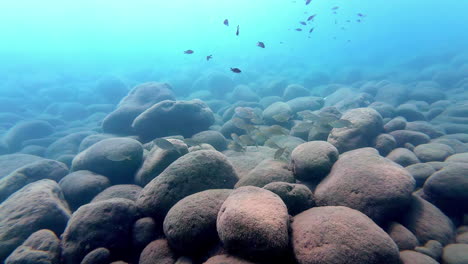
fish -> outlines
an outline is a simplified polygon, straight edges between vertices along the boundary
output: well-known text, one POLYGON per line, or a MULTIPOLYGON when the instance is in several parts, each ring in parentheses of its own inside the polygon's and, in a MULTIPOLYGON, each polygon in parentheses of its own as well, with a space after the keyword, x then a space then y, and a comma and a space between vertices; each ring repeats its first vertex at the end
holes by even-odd
POLYGON ((302 31, 302 29, 301 28, 297 28, 294 30, 298 31, 302 31))
POLYGON ((320 119, 320 117, 312 112, 313 111, 308 110, 304 110, 304 111, 297 112, 297 115, 303 119, 305 121, 312 121, 314 122, 320 119))
POLYGON ((208 62, 211 58, 212 59, 213 56, 212 55, 208 55, 207 57, 206 55, 206 59, 208 62))
POLYGON ((236 36, 239 36, 239 25, 237 25, 236 36))
POLYGON ((303 21, 298 22, 303 25, 307 25, 307 23, 303 21))
POLYGON ((228 19, 225 19, 223 23, 225 26, 229 26, 229 22, 228 19))
POLYGON ((246 131, 252 131, 254 129, 253 125, 247 123, 247 122, 240 118, 236 117, 235 117, 231 119, 231 121, 237 128, 242 129, 246 131))
POLYGON ((361 19, 357 19, 356 22, 360 23, 361 21, 361 19))
POLYGON ((105 157, 109 160, 113 161, 118 162, 126 160, 132 160, 132 157, 130 155, 126 155, 122 153, 114 152, 113 152, 108 155, 105 157))
POLYGON ((336 10, 339 9, 339 6, 336 6, 332 8, 332 10, 336 10))
POLYGON ((329 125, 333 127, 334 128, 338 128, 351 127, 353 124, 348 120, 342 119, 340 119, 329 123, 329 125))
POLYGON ((280 123, 287 122, 291 117, 291 115, 289 113, 285 112, 284 112, 273 116, 272 118, 278 122, 282 122, 280 123))
POLYGON ((316 15, 316 14, 309 16, 307 20, 308 21, 310 21, 314 19, 316 15))
POLYGON ((363 13, 358 13, 357 16, 362 17, 366 16, 362 14, 363 13))
POLYGON ((258 47, 265 48, 265 44, 264 43, 259 41, 257 44, 258 47))
POLYGON ((241 144, 241 142, 239 136, 235 133, 231 133, 231 137, 233 140, 235 142, 239 144, 241 144))
POLYGON ((309 5, 311 2, 311 0, 306 0, 305 5, 309 5))
POLYGON ((281 126, 277 125, 274 125, 264 128, 262 132, 268 135, 289 135, 289 131, 285 128, 281 126))
POLYGON ((303 132, 307 132, 313 128, 314 124, 313 122, 302 122, 294 126, 294 131, 301 133, 303 132))
POLYGON ((315 28, 314 27, 309 30, 309 34, 313 32, 315 28))
POLYGON ((237 152, 244 152, 246 151, 245 147, 244 147, 241 145, 233 141, 229 143, 228 148, 237 152))
POLYGON ((241 118, 250 120, 254 118, 256 114, 254 112, 252 108, 248 107, 236 107, 234 111, 235 111, 235 114, 241 118))
POLYGON ((241 73, 242 71, 238 68, 230 68, 231 71, 235 73, 241 73))
POLYGON ((193 54, 194 52, 195 51, 188 49, 190 50, 186 50, 185 49, 184 54, 193 54))
POLYGON ((275 153, 274 154, 274 159, 276 159, 276 160, 280 158, 281 158, 281 156, 285 153, 286 147, 281 148, 277 149, 275 153))
POLYGON ((162 138, 158 138, 158 139, 153 140, 154 144, 160 148, 164 150, 171 150, 175 149, 175 147, 171 142, 166 139, 162 138))
POLYGON ((254 139, 253 139, 248 135, 241 135, 240 137, 239 135, 239 140, 241 141, 243 145, 257 145, 257 144, 254 139))

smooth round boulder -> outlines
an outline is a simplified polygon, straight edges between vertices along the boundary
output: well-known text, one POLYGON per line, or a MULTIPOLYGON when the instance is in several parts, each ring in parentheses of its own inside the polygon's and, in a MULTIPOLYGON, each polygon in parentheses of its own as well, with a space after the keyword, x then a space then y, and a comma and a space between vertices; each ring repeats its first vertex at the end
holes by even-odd
POLYGON ((183 255, 195 255, 205 251, 219 240, 216 228, 216 224, 218 213, 222 205, 231 192, 229 189, 222 189, 216 190, 212 189, 196 193, 188 196, 176 203, 168 212, 164 220, 163 227, 164 233, 171 247, 179 253, 183 255))
POLYGON ((333 165, 338 159, 339 154, 337 149, 331 144, 325 141, 312 141, 301 144, 294 149, 291 154, 291 168, 296 179, 303 181, 314 183, 320 182, 330 171, 333 165))
POLYGON ((305 97, 310 95, 310 91, 301 85, 299 84, 289 84, 285 89, 283 93, 283 98, 286 100, 290 100, 299 97, 305 97))
POLYGON ((404 143, 409 143, 415 146, 428 143, 430 141, 430 137, 427 135, 423 133, 415 131, 405 130, 396 130, 390 132, 390 136, 391 134, 395 139, 397 143, 397 147, 402 147, 406 144, 404 143))
POLYGON ((262 115, 263 119, 267 124, 271 125, 278 124, 282 124, 286 123, 288 118, 283 118, 286 117, 291 117, 292 115, 292 110, 290 106, 286 103, 284 102, 275 102, 267 107, 263 112, 262 115))
POLYGON ((410 231, 402 225, 396 222, 392 222, 389 226, 386 231, 393 240, 397 245, 400 251, 405 250, 412 250, 416 247, 419 246, 419 242, 415 235, 410 232, 412 231, 410 231))
POLYGON ((72 133, 58 139, 48 146, 45 155, 48 158, 53 159, 57 159, 64 155, 74 155, 78 153, 80 144, 83 139, 90 135, 95 134, 94 132, 86 131, 81 132, 72 133))
POLYGON ((60 241, 58 237, 50 230, 46 229, 42 229, 32 234, 26 239, 22 245, 15 249, 11 255, 5 260, 5 264, 60 264, 60 241))
POLYGON ((356 210, 341 206, 327 206, 323 207, 316 207, 305 211, 294 217, 291 227, 292 232, 291 237, 291 242, 295 256, 299 264, 357 263, 376 264, 400 264, 398 247, 388 235, 368 217, 356 210))
POLYGON ((460 153, 452 155, 445 160, 447 162, 461 162, 468 163, 468 151, 464 153, 460 153))
POLYGON ((175 135, 181 135, 185 137, 190 137, 197 133, 208 129, 214 122, 214 116, 211 110, 203 101, 196 99, 189 101, 178 101, 166 100, 158 103, 149 108, 135 118, 132 124, 132 127, 137 135, 144 141, 148 141, 160 137, 175 135))
POLYGON ((397 148, 393 150, 385 157, 388 159, 404 167, 419 163, 421 162, 415 154, 410 150, 406 148, 397 148))
POLYGON ((449 146, 444 144, 436 143, 429 143, 427 144, 422 144, 415 147, 414 152, 415 154, 421 162, 442 161, 443 161, 448 157, 451 155, 455 154, 455 151, 449 146))
POLYGON ((156 223, 151 217, 145 217, 139 219, 134 223, 132 231, 132 244, 133 248, 141 250, 152 241, 162 234, 159 229, 160 229, 160 224, 156 223))
POLYGON ((223 255, 217 255, 210 258, 202 264, 255 264, 255 263, 238 257, 226 254, 221 254, 223 255))
POLYGON ((15 152, 21 149, 22 143, 27 140, 32 139, 42 138, 48 136, 54 132, 54 128, 51 124, 46 121, 40 120, 34 120, 30 121, 25 121, 21 122, 10 128, 3 138, 3 140, 7 145, 10 152, 15 152))
POLYGON ((167 240, 165 239, 159 239, 154 241, 147 245, 141 253, 138 264, 175 264, 177 258, 175 254, 171 249, 167 240))
POLYGON ((63 192, 64 196, 72 210, 75 210, 82 205, 89 203, 95 196, 110 186, 110 182, 108 178, 104 176, 94 173, 90 171, 80 170, 69 174, 60 180, 59 184, 63 192))
POLYGON ((258 164, 257 166, 246 175, 244 176, 236 183, 235 188, 238 188, 244 186, 255 186, 261 188, 270 183, 275 182, 282 182, 295 183, 295 179, 292 172, 288 168, 288 164, 282 161, 277 160, 267 159, 258 164))
POLYGON ((415 248, 414 247, 414 251, 424 254, 438 261, 441 259, 443 251, 443 246, 439 241, 435 240, 430 240, 423 245, 424 246, 419 246, 415 248))
POLYGON ((290 100, 286 102, 290 107, 293 113, 295 113, 306 110, 310 110, 313 111, 318 110, 323 107, 324 103, 324 99, 320 97, 308 96, 304 97, 298 97, 290 100))
POLYGON ((434 173, 437 171, 430 164, 422 163, 418 163, 405 167, 405 168, 414 178, 416 182, 416 188, 423 186, 424 182, 434 173))
POLYGON ((327 141, 336 147, 340 153, 359 148, 371 146, 376 136, 381 133, 383 126, 383 122, 382 118, 378 112, 371 108, 357 108, 347 111, 340 119, 348 121, 352 124, 346 127, 332 129, 328 137, 327 141))
POLYGON ((318 206, 346 206, 358 210, 362 212, 378 223, 384 222, 396 215, 411 201, 411 194, 414 189, 415 182, 412 176, 402 167, 388 159, 381 157, 375 149, 371 148, 362 148, 342 154, 338 160, 333 166, 331 172, 320 182, 315 191, 315 199, 318 206))
POLYGON ((373 147, 378 150, 381 156, 385 156, 389 154, 396 146, 396 142, 394 138, 389 134, 379 134, 375 139, 373 147))
POLYGON ((38 156, 26 154, 22 154, 16 153, 18 154, 14 154, 0 155, 0 178, 2 178, 8 175, 14 171, 26 165, 33 163, 37 161, 43 160, 44 159, 38 156))
POLYGON ((101 247, 93 250, 86 255, 83 259, 80 264, 106 264, 110 263, 111 259, 110 251, 105 248, 101 247))
POLYGON ((142 189, 140 186, 131 184, 123 184, 119 185, 114 185, 107 188, 94 197, 92 201, 90 202, 97 202, 107 200, 114 198, 120 198, 127 199, 132 201, 136 201, 142 189))
POLYGON ((209 189, 228 189, 233 187, 238 178, 233 166, 223 154, 217 151, 209 150, 198 150, 200 151, 191 152, 179 158, 166 168, 159 176, 155 178, 144 187, 137 200, 138 207, 143 213, 156 219, 163 219, 171 207, 186 196, 209 189))
POLYGON ((445 247, 443 251, 442 260, 443 264, 464 264, 468 263, 468 244, 450 244, 445 247))
POLYGON ((237 189, 232 192, 222 205, 217 217, 217 223, 216 223, 218 235, 224 246, 228 251, 242 256, 249 259, 260 260, 269 260, 281 258, 287 252, 289 241, 288 233, 289 221, 289 216, 286 206, 279 196, 267 190, 251 186, 245 186, 237 189))
POLYGON ((293 216, 310 208, 314 206, 315 204, 312 191, 306 186, 302 184, 294 184, 283 182, 275 182, 265 185, 263 188, 272 192, 278 195, 283 201, 287 207, 289 214, 293 216))
POLYGON ((226 150, 227 146, 227 141, 223 134, 218 131, 210 130, 206 130, 208 131, 203 131, 196 134, 192 136, 193 140, 199 143, 206 143, 212 145, 215 149, 219 151, 223 151, 226 150))
POLYGON ((104 176, 108 177, 112 184, 132 183, 134 174, 141 165, 143 157, 143 146, 136 140, 128 138, 111 138, 109 139, 105 139, 93 145, 77 155, 73 160, 71 170, 75 171, 82 170, 88 170, 104 176))
POLYGON ((116 255, 125 254, 131 243, 131 232, 133 224, 138 218, 138 212, 134 202, 124 199, 115 198, 82 206, 73 214, 63 234, 61 243, 62 251, 62 259, 64 264, 72 264, 79 263, 88 253, 97 248, 104 247, 108 249, 112 254, 116 255))
POLYGON ((405 250, 400 252, 400 258, 402 262, 402 264, 437 264, 440 262, 438 262, 432 258, 424 254, 415 251, 409 250, 405 250))

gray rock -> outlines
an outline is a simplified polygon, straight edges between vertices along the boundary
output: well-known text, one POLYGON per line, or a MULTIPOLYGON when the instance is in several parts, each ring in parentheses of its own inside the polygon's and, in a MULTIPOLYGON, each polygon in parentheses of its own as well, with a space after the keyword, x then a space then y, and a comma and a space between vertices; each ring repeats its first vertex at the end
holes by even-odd
POLYGON ((386 231, 393 240, 397 245, 400 251, 407 250, 412 250, 416 247, 419 246, 419 242, 415 235, 410 231, 402 225, 396 222, 392 222, 389 226, 386 231))
POLYGON ((429 143, 427 144, 422 144, 415 147, 414 152, 420 161, 424 162, 437 161, 443 161, 448 157, 456 153, 455 152, 450 146, 444 144, 436 143, 429 143))
POLYGON ((400 165, 405 167, 408 166, 422 162, 418 159, 418 158, 412 151, 407 149, 408 148, 397 148, 393 150, 386 156, 386 158, 391 160, 400 165))
POLYGON ((283 201, 287 207, 289 214, 293 216, 306 210, 314 206, 315 203, 312 191, 306 186, 302 184, 294 184, 283 182, 275 182, 265 185, 263 188, 272 192, 278 195, 283 201))
POLYGON ((422 144, 428 143, 430 141, 430 137, 423 133, 414 131, 406 130, 394 130, 396 131, 391 131, 390 134, 395 138, 398 147, 403 147, 405 143, 410 143, 415 146, 422 144))
POLYGON ((55 159, 63 155, 74 155, 78 153, 80 144, 83 139, 90 135, 95 134, 95 132, 86 131, 84 132, 78 132, 67 135, 57 140, 48 147, 45 154, 46 158, 55 159))
POLYGON ((5 260, 5 264, 60 264, 60 241, 54 233, 51 230, 43 229, 32 234, 26 239, 22 245, 15 249, 11 255, 5 260))
POLYGON ((468 263, 468 253, 467 255, 468 248, 468 244, 450 244, 445 247, 443 251, 442 260, 444 264, 461 264, 468 263))
POLYGON ((24 166, 38 161, 43 160, 43 158, 37 156, 26 154, 9 154, 7 155, 0 155, 0 178, 2 178, 8 175, 17 169, 18 169, 24 166))
POLYGON ((166 239, 160 239, 154 241, 147 245, 141 253, 138 264, 175 264, 177 258, 175 254, 171 249, 166 239))
POLYGON ((402 264, 437 264, 440 262, 438 262, 432 258, 424 254, 415 251, 409 250, 405 250, 400 252, 400 258, 402 262, 402 264))
POLYGON ((109 264, 111 260, 111 257, 110 252, 108 249, 101 247, 102 248, 97 248, 93 250, 86 255, 81 262, 81 264, 109 264))
POLYGON ((235 186, 237 188, 244 186, 255 186, 261 188, 270 183, 275 182, 282 182, 295 183, 295 179, 293 174, 288 168, 288 164, 282 161, 268 159, 263 161, 259 164, 252 170, 238 181, 235 186))
POLYGON ((116 198, 120 198, 127 199, 132 201, 136 201, 142 189, 140 186, 131 184, 122 184, 120 185, 115 185, 105 189, 103 191, 93 198, 92 203, 111 199, 116 198))
POLYGON ((145 217, 139 219, 134 223, 132 231, 132 244, 133 248, 141 250, 148 245, 152 241, 154 240, 163 233, 159 230, 159 225, 150 217, 145 217))
POLYGON ((416 188, 422 187, 424 183, 436 170, 430 164, 422 163, 418 163, 406 167, 405 169, 410 172, 416 181, 416 188))
POLYGON ((206 143, 212 145, 215 149, 219 151, 223 151, 226 150, 227 146, 227 141, 225 137, 220 132, 212 130, 206 130, 208 131, 203 131, 196 134, 192 136, 192 139, 200 143, 206 143))
POLYGON ((7 145, 10 152, 15 152, 21 149, 22 144, 25 140, 41 138, 45 137, 53 133, 54 129, 48 122, 41 120, 33 120, 31 121, 27 121, 21 122, 17 124, 13 127, 8 130, 3 139, 7 145))

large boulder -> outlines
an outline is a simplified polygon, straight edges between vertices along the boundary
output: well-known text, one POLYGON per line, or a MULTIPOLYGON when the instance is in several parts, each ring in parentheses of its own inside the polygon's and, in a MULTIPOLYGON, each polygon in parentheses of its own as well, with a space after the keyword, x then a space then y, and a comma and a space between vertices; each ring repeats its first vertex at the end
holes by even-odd
POLYGON ((216 229, 216 220, 221 206, 232 191, 224 188, 217 190, 208 190, 190 195, 176 203, 169 211, 164 220, 163 229, 169 244, 178 252, 184 255, 194 255, 204 251, 218 241, 218 235, 216 229))
POLYGON ((283 182, 274 182, 266 185, 263 188, 272 192, 278 195, 283 201, 287 207, 289 214, 293 216, 306 210, 314 206, 315 204, 313 194, 311 190, 306 186, 302 184, 294 184, 283 182))
POLYGON ((427 144, 422 144, 415 147, 414 152, 418 158, 421 162, 442 161, 443 161, 448 157, 456 153, 455 152, 450 146, 444 144, 436 143, 429 143, 427 144))
POLYGON ((142 163, 143 155, 143 145, 136 140, 128 138, 109 138, 101 141, 93 145, 77 155, 73 160, 71 169, 74 171, 83 170, 88 170, 108 177, 113 184, 124 183, 129 183, 133 182, 133 178, 135 173, 142 163))
POLYGON ((58 139, 50 145, 48 147, 45 153, 45 157, 52 159, 57 159, 63 155, 74 155, 79 152, 80 142, 85 138, 90 135, 95 134, 95 132, 86 131, 82 132, 78 132, 67 135, 58 139))
POLYGON ((10 196, 7 200, 0 204, 0 262, 3 262, 8 255, 25 241, 30 235, 39 230, 44 229, 49 229, 58 235, 62 233, 70 217, 70 212, 64 198, 59 186, 54 180, 45 179, 27 185, 10 196))
POLYGON ((338 159, 339 154, 337 149, 331 144, 325 141, 313 141, 311 142, 303 143, 294 149, 291 154, 291 168, 296 178, 302 181, 311 182, 316 184, 322 180, 330 171, 333 165, 338 159))
POLYGON ((282 257, 287 252, 289 241, 288 233, 289 219, 287 208, 279 196, 267 190, 256 187, 247 186, 236 189, 232 192, 223 204, 219 212, 217 220, 217 229, 219 237, 227 250, 233 253, 238 254, 250 259, 270 260, 282 257))
POLYGON ((268 159, 263 161, 259 164, 252 170, 238 181, 235 186, 236 188, 244 186, 255 186, 261 188, 270 183, 275 182, 281 182, 296 183, 292 172, 288 168, 288 164, 282 161, 276 160, 268 159))
POLYGON ((413 195, 411 201, 410 206, 403 218, 402 224, 410 230, 417 238, 423 244, 430 240, 436 240, 445 245, 451 242, 455 237, 455 230, 452 221, 436 207, 420 197, 413 195))
POLYGON ((129 92, 127 96, 122 99, 118 105, 117 109, 111 113, 103 120, 102 127, 104 132, 120 134, 128 134, 132 132, 132 128, 131 125, 134 119, 140 114, 153 105, 164 100, 174 100, 175 96, 170 85, 164 83, 152 82, 147 82, 136 86, 129 92))
POLYGON ((214 116, 212 111, 205 103, 197 99, 189 101, 179 101, 165 100, 154 105, 136 117, 132 124, 132 126, 136 134, 141 137, 145 142, 160 137, 175 135, 181 135, 185 137, 190 137, 195 134, 209 128, 214 122, 214 116))
POLYGON ((60 240, 51 230, 43 229, 32 234, 26 239, 22 245, 15 249, 11 255, 5 260, 5 264, 60 264, 60 240))
POLYGON ((171 249, 166 239, 159 239, 154 241, 147 245, 141 253, 139 259, 139 264, 175 264, 177 259, 176 255, 171 249))
POLYGON ((219 151, 223 151, 226 150, 227 146, 227 141, 223 134, 218 131, 210 130, 206 130, 208 131, 203 131, 196 134, 192 136, 193 140, 199 143, 206 143, 212 145, 215 149, 219 151))
POLYGON ((295 256, 299 264, 357 263, 376 264, 400 264, 398 248, 391 238, 384 231, 365 215, 355 210, 346 207, 338 206, 328 206, 309 209, 294 217, 291 227, 292 233, 291 241, 295 256))
POLYGON ((468 253, 467 255, 468 248, 468 244, 450 244, 444 248, 442 258, 442 263, 447 264, 461 264, 468 263, 468 253))
POLYGON ((146 215, 154 217, 156 219, 163 219, 171 207, 186 196, 209 189, 215 189, 232 188, 237 181, 237 175, 233 167, 224 155, 219 152, 211 150, 202 150, 191 152, 179 158, 166 168, 161 174, 146 185, 142 191, 137 201, 138 206, 146 215))
POLYGON ((136 201, 142 189, 140 186, 131 184, 121 184, 119 185, 114 185, 108 188, 107 188, 97 195, 95 196, 91 202, 97 202, 111 199, 116 198, 120 198, 127 199, 132 201, 136 201))
POLYGON ((12 194, 26 185, 33 182, 44 179, 50 179, 58 182, 68 173, 68 169, 66 165, 60 162, 53 160, 48 160, 44 159, 21 167, 14 171, 9 174, 3 178, 0 178, 0 203, 5 200, 8 196, 12 194))
POLYGON ((18 123, 7 132, 4 137, 3 140, 7 145, 10 152, 15 152, 21 149, 22 143, 27 140, 32 139, 42 138, 47 136, 53 133, 54 129, 51 124, 46 121, 40 120, 34 120, 30 121, 26 121, 18 123))
POLYGON ((342 154, 338 160, 334 165, 330 173, 317 187, 315 191, 315 197, 317 205, 322 206, 343 205, 361 211, 375 221, 379 223, 387 221, 398 214, 411 201, 411 194, 415 185, 415 180, 404 168, 389 160, 380 156, 376 150, 371 148, 364 148, 355 150, 342 154))
POLYGON ((390 135, 392 135, 396 141, 398 147, 402 147, 407 143, 409 143, 415 146, 422 144, 428 143, 430 141, 430 137, 427 135, 421 132, 406 130, 395 130, 390 132, 390 135))
POLYGON ((43 158, 37 156, 26 154, 21 154, 16 154, 0 155, 0 178, 2 178, 8 175, 12 172, 26 165, 42 160, 43 158))
POLYGON ((330 133, 327 141, 336 147, 339 151, 341 153, 358 148, 371 146, 376 136, 380 134, 383 128, 383 123, 382 118, 378 112, 371 108, 358 108, 347 111, 341 118, 341 119, 349 121, 352 125, 348 127, 337 128, 333 128, 330 133))
POLYGON ((130 246, 131 238, 131 232, 133 224, 138 218, 138 213, 134 202, 124 199, 116 199, 109 200, 88 204, 81 207, 73 214, 63 234, 61 243, 62 251, 62 259, 64 264, 69 264, 79 263, 89 252, 100 247, 105 247, 113 254, 117 256, 124 254, 130 246))

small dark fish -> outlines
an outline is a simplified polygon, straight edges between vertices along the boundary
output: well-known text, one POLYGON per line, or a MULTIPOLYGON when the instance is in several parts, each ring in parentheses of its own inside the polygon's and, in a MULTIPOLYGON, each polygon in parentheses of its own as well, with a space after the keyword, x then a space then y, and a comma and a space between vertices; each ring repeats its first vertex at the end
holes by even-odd
POLYGON ((240 35, 239 34, 239 25, 237 25, 236 36, 240 35))
POLYGON ((241 73, 242 71, 238 68, 230 68, 231 71, 235 73, 241 73))
POLYGON ((363 17, 366 16, 361 13, 356 14, 360 17, 363 17))
POLYGON ((262 42, 258 42, 257 45, 258 47, 265 48, 265 44, 262 42))
POLYGON ((212 55, 208 55, 207 57, 206 55, 206 59, 208 62, 211 58, 212 59, 213 56, 212 55))
POLYGON ((294 30, 298 31, 302 31, 302 29, 301 28, 297 28, 294 30))
POLYGON ((311 2, 311 0, 306 0, 306 1, 305 5, 309 5, 311 2))
POLYGON ((225 19, 223 23, 225 26, 229 26, 229 22, 228 19, 225 19))
POLYGON ((316 15, 316 14, 309 16, 307 20, 308 21, 310 21, 314 19, 316 15))
POLYGON ((336 10, 340 8, 337 6, 336 6, 332 8, 332 10, 336 10))
POLYGON ((311 28, 309 31, 309 33, 312 33, 313 32, 315 28, 311 28))
POLYGON ((160 138, 158 138, 153 141, 155 145, 162 149, 166 150, 170 150, 175 149, 175 147, 171 142, 166 139, 160 138))
POLYGON ((361 19, 357 19, 356 22, 360 23, 361 21, 361 19))
POLYGON ((194 51, 189 49, 189 50, 184 51, 184 54, 193 54, 194 52, 194 51))
POLYGON ((303 21, 298 22, 303 25, 307 25, 307 23, 303 21))

